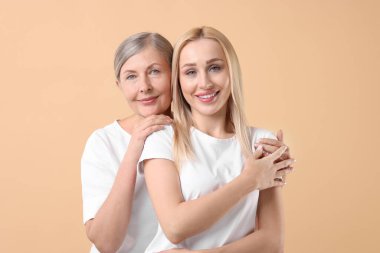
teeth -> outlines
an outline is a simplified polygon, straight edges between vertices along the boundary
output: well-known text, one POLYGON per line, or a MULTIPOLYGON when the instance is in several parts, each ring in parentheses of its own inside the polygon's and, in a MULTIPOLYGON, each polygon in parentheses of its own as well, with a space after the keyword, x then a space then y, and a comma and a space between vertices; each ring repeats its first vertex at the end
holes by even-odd
POLYGON ((202 96, 198 96, 203 99, 207 99, 215 96, 217 94, 215 93, 211 94, 202 96))

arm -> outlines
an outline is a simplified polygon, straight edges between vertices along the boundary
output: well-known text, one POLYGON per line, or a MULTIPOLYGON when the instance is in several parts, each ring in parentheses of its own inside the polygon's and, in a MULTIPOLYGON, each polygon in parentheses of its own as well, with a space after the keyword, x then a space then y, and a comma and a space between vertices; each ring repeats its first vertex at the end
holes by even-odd
MULTIPOLYGON (((208 250, 198 252, 200 253, 225 253, 242 252, 240 253, 249 252, 283 252, 284 242, 284 214, 281 187, 276 187, 267 189, 260 192, 257 214, 257 218, 256 231, 239 240, 219 248, 208 250)), ((280 130, 277 134, 277 140, 269 139, 261 139, 260 144, 264 145, 264 151, 271 153, 275 152, 279 148, 284 145, 282 131, 280 130)), ((279 160, 285 160, 290 158, 289 149, 283 153, 279 160)))
POLYGON ((166 253, 237 253, 235 252, 244 253, 283 253, 284 229, 284 218, 282 205, 281 188, 279 187, 275 187, 273 188, 267 189, 260 192, 260 196, 258 208, 258 222, 256 230, 243 238, 218 248, 202 250, 174 249, 163 251, 166 253))
POLYGON ((281 187, 275 187, 261 191, 259 201, 257 215, 257 227, 256 231, 239 240, 223 246, 219 248, 203 251, 205 253, 230 253, 234 252, 245 253, 250 253, 255 252, 266 253, 283 252, 284 236, 284 219, 283 206, 281 192, 281 187))
POLYGON ((86 232, 88 237, 101 252, 116 252, 120 247, 126 235, 130 218, 133 203, 136 177, 136 168, 146 137, 152 132, 161 129, 163 125, 169 123, 165 116, 159 115, 149 117, 142 122, 133 132, 127 151, 121 163, 110 192, 108 196, 94 218, 85 223, 86 232))
MULTIPOLYGON (((218 248, 198 251, 185 249, 173 249, 164 252, 167 253, 214 253, 255 252, 283 252, 284 236, 284 217, 281 187, 275 187, 260 192, 259 204, 258 205, 256 231, 243 238, 231 243, 218 248)), ((283 134, 281 130, 277 134, 278 140, 268 139, 263 139, 259 142, 263 144, 264 150, 269 153, 273 153, 280 147, 284 145, 283 140, 283 134)), ((281 159, 286 159, 290 158, 289 149, 281 155, 281 159)))
POLYGON ((287 147, 282 147, 272 154, 264 158, 260 159, 263 150, 259 149, 251 156, 247 159, 243 172, 236 178, 227 184, 217 190, 199 198, 188 201, 184 201, 181 190, 178 172, 173 162, 165 159, 153 159, 144 161, 144 168, 147 187, 161 225, 167 237, 171 242, 176 244, 191 236, 199 233, 207 229, 217 221, 246 194, 256 189, 265 189, 270 187, 283 185, 282 182, 275 181, 277 170, 286 166, 293 161, 287 159, 281 163, 273 164, 274 160, 278 159, 287 147))

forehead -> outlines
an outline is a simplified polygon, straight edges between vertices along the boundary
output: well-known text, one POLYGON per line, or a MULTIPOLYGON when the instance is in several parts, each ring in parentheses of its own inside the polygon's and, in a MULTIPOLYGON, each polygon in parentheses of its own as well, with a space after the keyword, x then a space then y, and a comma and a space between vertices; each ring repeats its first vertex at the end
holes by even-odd
POLYGON ((182 48, 180 55, 180 65, 185 64, 190 62, 205 61, 215 58, 219 58, 225 61, 225 55, 221 46, 216 40, 203 38, 190 42, 182 48))
POLYGON ((166 59, 162 53, 157 49, 152 46, 147 46, 139 52, 132 56, 123 64, 122 69, 122 70, 125 69, 143 67, 149 66, 152 64, 163 64, 167 65, 166 59))

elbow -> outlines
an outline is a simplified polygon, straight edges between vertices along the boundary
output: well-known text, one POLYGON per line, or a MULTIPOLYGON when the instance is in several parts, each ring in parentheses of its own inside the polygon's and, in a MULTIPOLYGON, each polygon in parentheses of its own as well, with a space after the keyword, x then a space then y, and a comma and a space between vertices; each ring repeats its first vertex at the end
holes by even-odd
POLYGON ((116 253, 119 248, 120 248, 121 244, 122 243, 118 243, 114 240, 106 240, 104 236, 101 236, 97 234, 90 228, 85 230, 88 238, 95 246, 98 251, 104 253, 116 253))
POLYGON ((178 244, 180 243, 188 237, 185 236, 185 232, 180 225, 180 224, 173 222, 173 224, 169 224, 164 228, 163 229, 166 236, 169 241, 174 244, 178 244))
POLYGON ((169 234, 168 232, 167 237, 167 238, 171 243, 176 244, 178 244, 182 242, 184 239, 184 238, 178 235, 174 234, 169 234))
POLYGON ((97 248, 99 252, 106 253, 116 253, 119 248, 120 247, 116 247, 110 244, 104 243, 94 243, 95 247, 97 248))

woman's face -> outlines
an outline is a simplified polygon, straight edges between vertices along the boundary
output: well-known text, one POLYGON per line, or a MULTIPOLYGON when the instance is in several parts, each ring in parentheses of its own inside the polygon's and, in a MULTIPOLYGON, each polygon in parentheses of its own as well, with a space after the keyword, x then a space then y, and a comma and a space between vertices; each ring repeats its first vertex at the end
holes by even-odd
POLYGON ((227 102, 230 95, 230 86, 229 71, 226 58, 222 48, 217 41, 210 39, 198 39, 187 44, 181 51, 179 61, 179 78, 182 91, 184 97, 190 106, 193 116, 200 115, 209 116, 220 115, 224 117, 226 114, 227 102))
POLYGON ((123 93, 130 107, 137 114, 146 117, 155 114, 161 114, 170 112, 171 96, 170 82, 171 74, 170 67, 165 58, 158 50, 150 46, 149 46, 127 60, 122 67, 120 73, 120 80, 117 82, 123 93))

